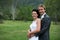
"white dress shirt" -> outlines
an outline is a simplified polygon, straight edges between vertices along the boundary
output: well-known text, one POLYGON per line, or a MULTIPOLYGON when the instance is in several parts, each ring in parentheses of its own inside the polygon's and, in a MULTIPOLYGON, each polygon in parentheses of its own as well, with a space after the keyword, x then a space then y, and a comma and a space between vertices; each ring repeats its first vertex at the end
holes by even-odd
POLYGON ((41 16, 41 20, 45 17, 43 16, 47 13, 45 13, 41 16))

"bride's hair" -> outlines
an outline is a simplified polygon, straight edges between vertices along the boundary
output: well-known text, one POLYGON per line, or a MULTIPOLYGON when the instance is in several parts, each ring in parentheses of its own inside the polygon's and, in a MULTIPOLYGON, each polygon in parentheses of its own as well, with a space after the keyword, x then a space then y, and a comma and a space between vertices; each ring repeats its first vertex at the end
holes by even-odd
POLYGON ((40 15, 38 9, 33 9, 32 12, 34 11, 38 14, 38 18, 40 18, 40 15))

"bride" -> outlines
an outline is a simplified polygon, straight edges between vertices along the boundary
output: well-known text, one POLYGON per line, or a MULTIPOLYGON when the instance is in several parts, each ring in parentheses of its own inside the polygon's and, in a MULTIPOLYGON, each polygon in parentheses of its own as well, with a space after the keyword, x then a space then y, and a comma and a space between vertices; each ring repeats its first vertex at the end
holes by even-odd
POLYGON ((30 30, 29 28, 28 32, 27 36, 28 34, 28 39, 31 40, 38 40, 39 37, 34 35, 36 34, 34 33, 40 32, 41 24, 41 19, 39 17, 40 15, 37 9, 33 9, 32 12, 33 21, 32 22, 30 26, 30 30))

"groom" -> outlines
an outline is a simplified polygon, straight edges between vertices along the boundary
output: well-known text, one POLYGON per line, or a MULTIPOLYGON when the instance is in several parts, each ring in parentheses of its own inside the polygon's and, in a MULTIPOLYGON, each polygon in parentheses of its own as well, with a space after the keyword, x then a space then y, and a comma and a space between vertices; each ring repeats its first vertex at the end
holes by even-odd
POLYGON ((42 4, 38 6, 38 9, 41 16, 40 15, 41 23, 41 31, 37 33, 36 32, 36 36, 39 36, 39 40, 49 40, 49 34, 51 21, 49 16, 47 15, 45 11, 47 11, 44 9, 46 9, 44 5, 42 5, 42 4))

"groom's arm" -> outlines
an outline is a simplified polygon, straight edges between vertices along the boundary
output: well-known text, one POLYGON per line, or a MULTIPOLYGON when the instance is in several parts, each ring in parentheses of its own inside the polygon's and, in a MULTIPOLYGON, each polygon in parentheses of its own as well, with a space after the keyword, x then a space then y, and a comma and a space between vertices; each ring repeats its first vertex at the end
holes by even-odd
POLYGON ((36 33, 36 35, 42 35, 46 30, 50 28, 50 24, 51 22, 50 18, 44 18, 43 20, 45 21, 43 27, 39 33, 36 33))

